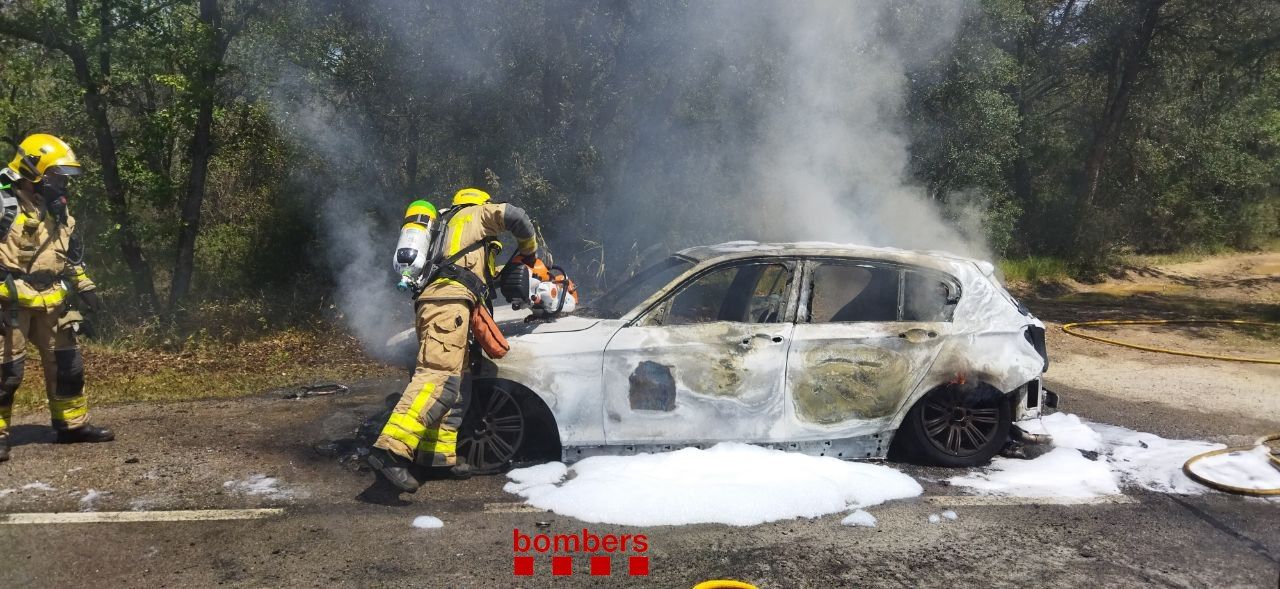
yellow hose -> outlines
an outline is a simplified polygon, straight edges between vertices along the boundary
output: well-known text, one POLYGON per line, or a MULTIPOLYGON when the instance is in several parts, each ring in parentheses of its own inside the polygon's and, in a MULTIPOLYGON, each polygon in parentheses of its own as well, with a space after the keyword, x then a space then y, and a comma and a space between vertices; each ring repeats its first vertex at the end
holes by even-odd
MULTIPOLYGON (((1203 453, 1192 457, 1185 462, 1182 469, 1185 474, 1190 478, 1201 484, 1221 491, 1238 494, 1254 496, 1280 496, 1280 488, 1260 489, 1247 488, 1224 484, 1204 477, 1192 471, 1192 464, 1204 458, 1240 451, 1249 451, 1260 445, 1265 445, 1271 441, 1280 440, 1280 432, 1259 439, 1255 446, 1248 446, 1232 447, 1203 453)), ((1273 453, 1268 452, 1268 457, 1272 465, 1280 469, 1280 457, 1273 453)))
MULTIPOLYGON (((1123 341, 1078 333, 1071 330, 1080 327, 1111 325, 1213 324, 1246 325, 1273 327, 1280 327, 1280 323, 1237 320, 1100 320, 1070 323, 1062 325, 1062 331, 1067 334, 1086 339, 1145 351, 1216 360, 1278 365, 1280 360, 1213 355, 1173 350, 1135 344, 1123 341)), ((1203 453, 1192 457, 1184 463, 1182 470, 1190 478, 1201 484, 1221 491, 1238 494, 1256 496, 1280 496, 1280 488, 1266 489, 1254 489, 1229 485, 1208 479, 1192 471, 1193 464, 1204 458, 1240 451, 1248 451, 1272 441, 1280 440, 1280 432, 1259 439, 1255 446, 1232 447, 1203 453)), ((1269 451, 1268 458, 1272 465, 1280 470, 1280 457, 1269 451)))
POLYGON ((756 586, 745 582, 733 580, 710 580, 696 584, 693 589, 757 589, 756 586))
POLYGON ((1196 353, 1145 346, 1117 340, 1079 333, 1071 330, 1080 327, 1111 325, 1152 325, 1175 324, 1214 324, 1247 325, 1274 327, 1280 327, 1280 323, 1237 320, 1101 320, 1093 321, 1069 323, 1062 326, 1063 332, 1077 337, 1145 351, 1208 359, 1228 361, 1280 365, 1280 359, 1247 358, 1196 353))

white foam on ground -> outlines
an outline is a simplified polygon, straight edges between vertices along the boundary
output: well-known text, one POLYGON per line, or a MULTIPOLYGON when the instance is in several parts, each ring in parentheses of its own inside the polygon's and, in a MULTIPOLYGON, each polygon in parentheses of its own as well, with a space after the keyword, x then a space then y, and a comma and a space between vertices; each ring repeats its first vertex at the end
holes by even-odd
POLYGON ((22 490, 54 491, 56 490, 56 488, 43 482, 38 481, 36 482, 26 484, 21 487, 22 490))
POLYGON ((101 492, 94 489, 89 489, 83 497, 79 501, 81 505, 81 511, 92 511, 94 507, 94 502, 104 496, 110 494, 105 492, 101 492))
MULTIPOLYGON (((1220 444, 1191 440, 1174 440, 1121 427, 1090 422, 1070 414, 1060 413, 1018 423, 1026 432, 1052 435, 1055 449, 1033 460, 994 459, 989 468, 949 479, 952 484, 971 488, 985 494, 1008 495, 1086 497, 1119 494, 1121 487, 1135 487, 1164 493, 1199 494, 1207 492, 1208 488, 1193 481, 1182 472, 1182 465, 1194 455, 1226 447, 1220 444), (1097 452, 1097 461, 1083 457, 1077 450, 1097 452)), ((1254 476, 1265 474, 1259 470, 1254 476)))
POLYGON ((1208 492, 1207 488, 1192 480, 1183 473, 1182 465, 1194 455, 1226 447, 1222 444, 1190 440, 1170 440, 1149 433, 1137 432, 1114 426, 1092 424, 1101 432, 1108 447, 1107 460, 1112 469, 1116 471, 1125 484, 1153 491, 1188 495, 1208 492))
POLYGON ((1090 461, 1073 448, 1058 447, 1033 460, 998 458, 993 460, 990 467, 948 480, 953 485, 971 488, 982 493, 1031 497, 1068 497, 1077 498, 1120 493, 1117 478, 1105 461, 1090 461))
POLYGON ((416 517, 412 523, 413 528, 426 529, 432 529, 441 528, 445 525, 439 518, 432 516, 425 515, 416 517))
POLYGON ((569 468, 564 464, 559 462, 552 462, 525 468, 513 470, 507 474, 511 481, 504 485, 504 491, 515 494, 522 494, 522 491, 538 486, 558 483, 566 477, 569 468))
POLYGON ((0 489, 0 498, 2 498, 17 491, 17 489, 10 488, 8 489, 0 489))
MULTIPOLYGON (((890 500, 921 495, 922 489, 914 479, 887 466, 850 462, 727 442, 705 450, 688 448, 672 452, 619 457, 591 457, 568 467, 558 462, 510 471, 504 490, 524 497, 529 506, 590 522, 629 525, 677 525, 697 523, 722 523, 742 526, 798 517, 814 517, 856 509, 840 522, 850 526, 874 517, 860 509, 890 500)), ((1053 436, 1054 449, 1033 460, 995 458, 988 468, 970 470, 947 480, 950 484, 989 496, 1040 498, 1048 502, 1120 497, 1124 486, 1168 493, 1197 494, 1210 490, 1186 477, 1180 469, 1189 457, 1224 446, 1195 440, 1173 440, 1125 428, 1089 422, 1071 414, 1056 414, 1017 424, 1026 431, 1053 436)), ((1209 458, 1196 470, 1208 478, 1247 488, 1280 487, 1280 472, 1268 465, 1264 449, 1209 458)), ((932 523, 959 519, 953 510, 928 516, 932 523)))
POLYGON ((628 525, 676 525, 698 523, 721 523, 743 526, 799 517, 815 517, 922 494, 923 489, 914 479, 889 467, 779 451, 738 443, 720 443, 707 450, 688 448, 666 453, 628 456, 602 456, 586 458, 563 471, 549 465, 511 471, 508 489, 522 496, 530 505, 589 522, 628 525))
POLYGON ((1102 435, 1075 414, 1055 413, 1038 419, 1019 422, 1017 425, 1029 433, 1038 434, 1050 434, 1053 438, 1053 446, 1058 447, 1073 448, 1088 451, 1101 451, 1103 444, 1102 435))
POLYGON ((877 524, 877 519, 871 514, 864 510, 858 509, 841 520, 841 524, 846 526, 869 527, 875 528, 877 524))
POLYGON ((1263 445, 1252 449, 1232 452, 1205 458, 1193 464, 1192 469, 1198 475, 1212 481, 1231 486, 1257 490, 1280 488, 1280 469, 1273 467, 1268 459, 1269 449, 1263 445))
POLYGON ((262 496, 272 499, 290 499, 306 495, 306 493, 296 490, 283 488, 279 479, 261 474, 253 474, 242 480, 224 482, 223 486, 232 492, 252 496, 262 496))

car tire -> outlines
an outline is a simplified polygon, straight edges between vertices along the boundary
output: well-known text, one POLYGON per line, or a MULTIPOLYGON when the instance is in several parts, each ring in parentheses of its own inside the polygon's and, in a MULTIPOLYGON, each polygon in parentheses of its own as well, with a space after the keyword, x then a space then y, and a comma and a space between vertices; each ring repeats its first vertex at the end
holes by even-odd
POLYGON ((518 393, 507 386, 494 384, 490 386, 478 386, 473 390, 469 408, 459 429, 458 458, 468 464, 476 474, 491 474, 505 470, 522 454, 528 434, 530 421, 518 393))
POLYGON ((482 380, 476 382, 468 409, 459 432, 458 456, 460 461, 468 463, 475 474, 494 474, 531 463, 539 463, 560 459, 560 448, 553 417, 547 408, 533 393, 514 383, 505 381, 482 380))
POLYGON ((972 467, 985 465, 1003 448, 1008 439, 1013 413, 1010 403, 999 391, 987 385, 949 385, 936 388, 925 395, 910 409, 894 438, 889 458, 925 465, 953 467, 972 467))

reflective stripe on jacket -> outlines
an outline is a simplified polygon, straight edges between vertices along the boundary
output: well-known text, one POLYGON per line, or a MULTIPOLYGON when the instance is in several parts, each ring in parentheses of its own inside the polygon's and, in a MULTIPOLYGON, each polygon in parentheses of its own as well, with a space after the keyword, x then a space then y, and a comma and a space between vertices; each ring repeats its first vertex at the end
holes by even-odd
MULTIPOLYGON (((30 203, 20 192, 21 209, 10 232, 0 242, 0 267, 14 274, 19 306, 26 308, 42 308, 50 311, 63 304, 67 295, 67 282, 79 292, 92 290, 96 287, 86 273, 83 264, 72 263, 69 252, 76 224, 74 218, 68 214, 64 225, 52 215, 46 213, 41 220, 41 211, 30 203)), ((0 281, 0 303, 8 303, 13 295, 6 284, 0 281)))
MULTIPOLYGON (((445 257, 454 255, 477 241, 498 236, 505 230, 511 232, 519 242, 520 254, 531 254, 537 248, 532 223, 522 209, 505 203, 487 203, 464 207, 452 215, 448 221, 444 252, 445 257)), ((466 300, 474 303, 474 295, 463 285, 450 279, 437 279, 424 289, 418 300, 466 300)), ((480 248, 467 254, 456 262, 459 267, 473 272, 482 279, 488 254, 485 248, 480 248)))

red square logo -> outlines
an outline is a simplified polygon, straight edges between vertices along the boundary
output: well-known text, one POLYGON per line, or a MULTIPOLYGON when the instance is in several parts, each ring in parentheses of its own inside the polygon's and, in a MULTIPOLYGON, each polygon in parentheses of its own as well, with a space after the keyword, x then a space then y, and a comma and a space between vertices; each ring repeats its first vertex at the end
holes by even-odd
POLYGON ((592 556, 590 560, 590 575, 595 576, 609 576, 611 573, 611 558, 607 556, 592 556))
POLYGON ((647 576, 649 573, 649 558, 646 556, 631 556, 629 559, 629 576, 647 576))
POLYGON ((573 574, 572 569, 573 559, 569 556, 556 556, 552 558, 552 572, 553 576, 570 576, 573 574))
POLYGON ((534 576, 534 558, 531 556, 516 556, 513 560, 514 576, 534 576))

